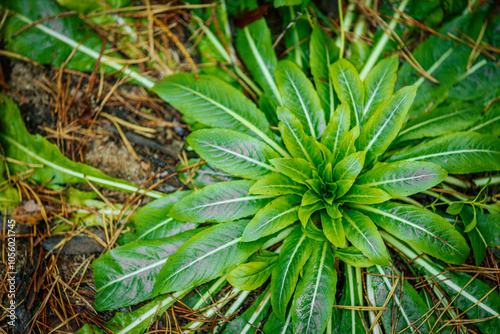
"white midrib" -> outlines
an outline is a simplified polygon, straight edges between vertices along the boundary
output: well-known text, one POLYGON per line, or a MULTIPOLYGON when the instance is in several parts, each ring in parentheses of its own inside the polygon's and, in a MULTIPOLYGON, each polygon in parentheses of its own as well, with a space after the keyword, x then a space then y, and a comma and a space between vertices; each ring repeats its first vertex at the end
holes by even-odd
POLYGON ((481 128, 490 124, 491 123, 496 122, 494 121, 500 120, 500 116, 497 116, 475 127, 468 130, 469 131, 476 131, 481 128))
POLYGON ((285 334, 287 331, 287 329, 291 321, 291 317, 292 315, 290 311, 289 314, 283 327, 283 329, 281 333, 281 334, 285 334))
POLYGON ((298 144, 301 150, 307 159, 311 164, 315 164, 314 163, 308 152, 303 145, 301 141, 297 136, 294 129, 293 128, 289 123, 287 120, 286 125, 290 131, 293 136, 298 144))
MULTIPOLYGON (((349 283, 349 287, 351 294, 350 293, 351 302, 351 306, 355 306, 356 302, 355 303, 354 285, 352 277, 352 273, 351 266, 347 264, 346 269, 349 283)), ((351 329, 353 334, 357 334, 355 333, 356 325, 356 314, 355 309, 351 310, 351 329)))
POLYGON ((251 50, 254 55, 256 60, 270 87, 274 95, 277 100, 281 105, 281 97, 276 84, 265 63, 260 54, 247 26, 244 28, 244 32, 249 44, 251 50))
MULTIPOLYGON (((305 234, 303 234, 296 245, 287 264, 283 277, 285 277, 285 281, 287 276, 292 262, 300 246, 305 239, 305 234)), ((279 297, 278 299, 280 303, 282 302, 282 298, 283 290, 285 286, 285 282, 284 281, 281 285, 279 293, 279 297)))
MULTIPOLYGON (((334 101, 334 90, 333 83, 330 77, 328 67, 327 69, 328 74, 327 76, 328 80, 329 94, 330 106, 330 110, 329 117, 331 118, 334 114, 335 110, 334 101)), ((326 52, 327 68, 330 64, 330 56, 328 48, 326 48, 326 52)))
POLYGON ((370 141, 365 150, 367 152, 369 151, 378 138, 384 131, 388 124, 399 109, 399 108, 403 102, 407 99, 408 95, 407 95, 402 99, 401 99, 392 112, 381 127, 379 129, 375 135, 370 141))
POLYGON ((254 230, 254 233, 265 227, 270 224, 277 219, 289 213, 300 210, 299 209, 299 206, 296 206, 277 215, 270 219, 265 223, 260 225, 257 229, 254 230))
POLYGON ((220 246, 213 250, 207 253, 193 261, 184 267, 173 273, 163 281, 168 281, 174 276, 179 274, 188 268, 192 267, 192 266, 206 258, 213 254, 214 254, 227 248, 237 243, 241 240, 241 237, 238 238, 233 240, 225 244, 220 246))
POLYGON ((141 273, 149 270, 165 263, 168 259, 168 257, 153 263, 145 267, 141 267, 140 269, 136 270, 125 275, 120 277, 121 278, 116 279, 97 289, 97 293, 109 286, 117 283, 122 281, 126 279, 137 275, 141 273))
POLYGON ((229 150, 229 149, 219 146, 207 142, 203 142, 208 146, 214 148, 233 155, 241 159, 246 160, 252 163, 272 171, 274 172, 278 171, 275 168, 262 162, 241 154, 237 152, 229 150))
POLYGON ((435 157, 446 155, 456 154, 465 153, 485 153, 496 154, 500 154, 500 152, 490 150, 476 149, 470 149, 468 150, 460 150, 444 152, 440 152, 438 153, 420 156, 412 158, 404 159, 407 161, 413 161, 418 160, 435 157))
POLYGON ((335 137, 333 153, 336 155, 337 148, 339 139, 340 132, 339 129, 341 125, 342 123, 343 125, 343 113, 342 113, 339 119, 336 133, 335 137))
POLYGON ((255 330, 255 325, 254 323, 256 320, 258 318, 269 302, 270 301, 271 293, 268 293, 268 294, 259 306, 257 311, 255 311, 251 318, 248 321, 247 325, 242 329, 241 334, 245 334, 249 332, 250 329, 252 329, 252 334, 255 330))
POLYGON ((376 86, 375 85, 375 89, 371 95, 367 103, 364 107, 362 114, 362 116, 365 116, 368 110, 371 106, 376 95, 382 85, 383 82, 388 72, 388 69, 386 69, 383 75, 379 80, 376 86))
POLYGON ((368 183, 364 183, 361 185, 366 186, 373 186, 385 184, 396 183, 402 181, 407 181, 417 179, 424 177, 432 176, 436 176, 438 175, 434 173, 432 174, 424 174, 416 176, 402 178, 396 179, 392 179, 383 181, 368 183))
POLYGON ((197 206, 185 210, 186 212, 196 210, 202 208, 221 205, 231 203, 241 202, 243 201, 261 199, 270 198, 274 198, 275 196, 262 195, 260 196, 248 196, 226 200, 221 201, 217 202, 212 202, 210 203, 197 206))
POLYGON ((344 211, 344 216, 346 219, 358 232, 366 241, 370 246, 374 252, 374 253, 378 255, 379 254, 377 250, 374 246, 366 236, 356 224, 344 211))
POLYGON ((344 72, 342 68, 341 69, 341 74, 345 81, 352 103, 354 113, 356 118, 356 124, 360 124, 359 118, 356 101, 355 100, 353 94, 353 93, 344 72))
POLYGON ((469 110, 460 110, 462 111, 457 111, 453 113, 448 114, 437 117, 424 121, 406 129, 405 129, 399 133, 399 136, 401 136, 408 132, 418 128, 437 121, 448 118, 456 116, 467 112, 469 110))
POLYGON ((319 267, 315 284, 314 292, 313 294, 313 298, 311 302, 311 305, 307 322, 307 329, 309 329, 310 324, 311 320, 313 317, 314 304, 316 299, 317 293, 319 286, 324 263, 325 262, 327 246, 327 243, 324 243, 322 254, 319 265, 319 267))
MULTIPOLYGON (((74 49, 78 48, 77 49, 82 52, 95 59, 95 60, 99 59, 99 53, 63 35, 58 32, 47 27, 41 24, 38 24, 34 26, 40 30, 66 44, 74 49)), ((122 71, 127 75, 128 75, 139 82, 147 88, 149 89, 153 87, 155 83, 147 78, 142 76, 138 73, 132 70, 114 62, 107 56, 101 56, 100 62, 116 70, 122 71)), ((16 15, 19 19, 29 24, 33 24, 33 21, 26 17, 17 13, 16 15)))
POLYGON ((72 170, 55 164, 50 161, 43 158, 29 150, 25 147, 15 140, 11 138, 4 135, 0 134, 0 136, 18 148, 31 157, 56 170, 60 172, 74 176, 85 180, 86 179, 102 184, 115 187, 121 189, 131 192, 138 191, 139 194, 146 193, 145 195, 154 198, 162 198, 165 196, 163 194, 155 191, 147 191, 136 186, 123 184, 114 182, 78 172, 72 170))
POLYGON ((164 220, 155 226, 150 229, 146 231, 137 238, 136 240, 140 240, 145 236, 149 234, 155 230, 156 230, 161 227, 165 225, 171 221, 173 220, 173 218, 169 218, 165 220, 164 220))
POLYGON ((306 106, 299 91, 289 73, 287 71, 287 76, 291 84, 302 107, 303 111, 308 123, 309 129, 310 127, 311 134, 315 139, 316 137, 316 133, 309 114, 309 111, 306 106))

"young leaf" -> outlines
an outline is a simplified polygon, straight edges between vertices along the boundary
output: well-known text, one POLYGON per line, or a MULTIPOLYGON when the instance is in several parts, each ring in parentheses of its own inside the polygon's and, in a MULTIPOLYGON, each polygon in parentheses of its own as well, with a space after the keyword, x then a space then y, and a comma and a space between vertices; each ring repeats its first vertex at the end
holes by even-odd
POLYGON ((302 206, 306 206, 314 204, 322 200, 322 198, 318 195, 317 194, 315 190, 309 189, 309 190, 305 192, 302 198, 301 205, 302 206))
POLYGON ((365 93, 364 98, 364 104, 362 114, 363 120, 369 120, 378 107, 391 97, 393 93, 395 84, 397 77, 396 72, 398 68, 399 62, 397 55, 393 55, 382 60, 369 72, 367 77, 364 81, 364 89, 365 93))
POLYGON ((333 115, 324 132, 321 138, 321 143, 323 144, 336 156, 338 150, 345 135, 349 131, 350 123, 350 112, 348 104, 340 104, 333 115))
MULTIPOLYGON (((333 178, 336 180, 355 180, 358 175, 361 171, 364 165, 365 155, 365 151, 360 151, 362 152, 357 152, 349 155, 342 160, 338 163, 336 165, 333 171, 333 178)), ((342 195, 337 194, 338 197, 342 195)))
POLYGON ((286 60, 279 62, 275 72, 276 79, 282 98, 284 107, 290 111, 293 115, 297 117, 302 124, 307 135, 310 135, 315 138, 319 138, 322 134, 326 126, 325 121, 325 117, 317 94, 312 84, 303 72, 293 62, 286 60))
POLYGON ((247 226, 244 232, 242 239, 245 242, 257 240, 263 237, 279 231, 298 220, 298 212, 301 200, 300 196, 294 195, 286 195, 279 197, 268 204, 257 213, 247 226))
POLYGON ((285 175, 294 181, 303 184, 307 184, 306 181, 313 178, 313 170, 310 164, 306 160, 298 158, 290 159, 292 158, 277 158, 270 161, 275 168, 281 173, 285 175))
POLYGON ((446 209, 446 213, 450 214, 451 215, 459 215, 462 210, 464 206, 464 203, 453 203, 446 209))
POLYGON ((373 221, 367 216, 357 211, 348 209, 344 209, 342 213, 343 217, 342 221, 347 239, 367 257, 373 263, 381 265, 389 265, 389 259, 385 245, 373 221))
POLYGON ((353 185, 345 195, 338 200, 341 202, 346 202, 362 204, 371 204, 382 203, 388 201, 391 197, 387 193, 380 189, 376 188, 372 188, 364 186, 353 185))
POLYGON ((393 202, 387 202, 380 204, 371 206, 359 205, 352 205, 357 209, 367 213, 374 222, 386 231, 400 239, 405 241, 414 247, 425 252, 430 255, 447 262, 455 264, 459 264, 463 263, 469 254, 469 248, 465 240, 459 232, 449 223, 445 219, 430 211, 410 205, 406 205, 393 202))
POLYGON ((311 218, 309 219, 306 225, 301 227, 302 232, 306 234, 306 236, 310 238, 311 239, 322 242, 324 241, 328 241, 328 240, 322 230, 318 228, 311 218))
POLYGON ((415 96, 417 88, 416 86, 411 86, 403 88, 394 94, 391 99, 382 104, 364 126, 356 143, 356 147, 358 151, 366 151, 366 158, 365 163, 367 164, 385 152, 392 142, 397 136, 406 118, 415 96))
POLYGON ((358 125, 357 125, 347 132, 334 156, 335 156, 335 160, 336 164, 343 160, 347 156, 355 152, 356 152, 355 142, 358 138, 360 134, 360 129, 358 125))
POLYGON ((339 51, 333 39, 325 33, 323 31, 318 22, 315 22, 310 41, 310 60, 311 72, 313 76, 316 89, 323 109, 326 115, 326 120, 330 120, 335 111, 335 92, 332 81, 329 74, 329 65, 338 59, 339 51))
POLYGON ((459 132, 446 135, 393 155, 387 161, 426 161, 434 163, 445 169, 451 174, 463 174, 500 170, 500 140, 492 136, 479 134, 472 132, 459 132))
POLYGON ((323 242, 322 246, 316 247, 305 266, 303 276, 297 287, 294 297, 292 307, 292 321, 294 329, 294 333, 307 334, 323 333, 331 316, 333 306, 335 302, 335 297, 337 278, 337 273, 334 267, 335 263, 328 242, 323 242))
POLYGON ((274 314, 282 321, 286 322, 286 312, 288 303, 294 291, 302 268, 308 259, 312 251, 313 242, 299 229, 295 229, 285 240, 279 255, 279 261, 272 274, 271 281, 271 301, 274 314))
POLYGON ((181 246, 174 255, 170 256, 157 277, 153 292, 154 296, 155 295, 192 288, 223 275, 246 260, 252 254, 260 248, 266 239, 255 242, 246 243, 241 241, 241 236, 249 220, 242 220, 234 222, 216 225, 207 229, 190 239, 181 246))
POLYGON ((322 152, 318 146, 315 138, 305 134, 303 127, 299 120, 290 112, 287 109, 279 107, 277 112, 280 120, 279 126, 283 141, 287 149, 294 158, 300 158, 306 160, 312 165, 319 166, 323 161, 322 152))
POLYGON ((194 132, 188 136, 187 141, 200 156, 210 164, 232 175, 244 178, 257 179, 266 174, 275 170, 268 162, 269 159, 280 157, 270 146, 248 135, 231 130, 221 129, 205 129, 194 132))
POLYGON ((95 285, 97 292, 95 303, 96 309, 100 311, 111 310, 136 304, 151 298, 156 277, 167 260, 185 242, 203 230, 197 229, 184 232, 172 237, 156 240, 138 241, 110 250, 92 263, 95 285))
POLYGON ((321 219, 323 230, 323 232, 329 241, 335 246, 340 248, 344 247, 346 242, 344 230, 342 225, 342 221, 340 218, 334 219, 329 216, 326 211, 321 211, 321 219))
POLYGON ((250 189, 249 194, 257 194, 261 195, 274 196, 292 194, 302 195, 308 189, 304 185, 297 183, 286 176, 280 173, 271 173, 258 180, 250 189))
POLYGON ((181 200, 173 206, 168 215, 175 219, 200 223, 203 222, 225 222, 249 216, 254 214, 268 203, 273 196, 261 195, 252 196, 248 192, 254 181, 241 180, 240 181, 224 182, 207 186, 200 190, 194 192, 181 200))
POLYGON ((351 113, 351 125, 361 125, 361 121, 363 108, 364 98, 365 93, 363 84, 355 67, 348 61, 344 59, 340 59, 330 66, 330 75, 334 85, 335 91, 336 91, 341 102, 349 105, 351 113))
POLYGON ((404 196, 409 196, 428 189, 442 182, 448 173, 438 165, 426 162, 410 161, 402 161, 393 163, 378 163, 370 170, 362 175, 356 180, 356 184, 371 187, 375 187, 383 190, 394 198, 404 196))
POLYGON ((373 266, 373 263, 359 250, 353 246, 349 246, 351 247, 342 248, 334 250, 334 256, 340 258, 344 262, 352 266, 361 268, 373 266))
POLYGON ((307 206, 300 206, 298 213, 299 220, 304 228, 309 221, 309 219, 313 213, 322 209, 325 208, 325 204, 321 201, 307 206))
POLYGON ((234 287, 241 290, 247 291, 251 291, 256 289, 263 285, 267 279, 270 275, 276 263, 271 264, 266 262, 250 262, 241 265, 232 270, 229 274, 228 278, 228 282, 234 287))

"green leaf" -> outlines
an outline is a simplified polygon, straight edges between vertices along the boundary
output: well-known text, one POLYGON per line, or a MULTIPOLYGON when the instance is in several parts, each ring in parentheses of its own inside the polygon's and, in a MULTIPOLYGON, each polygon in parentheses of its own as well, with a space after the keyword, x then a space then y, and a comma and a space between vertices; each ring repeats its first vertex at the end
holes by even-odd
POLYGON ((334 250, 334 256, 340 258, 344 262, 354 267, 363 268, 373 266, 373 263, 359 250, 353 246, 349 246, 349 247, 337 249, 334 250))
POLYGON ((266 262, 250 262, 241 265, 232 270, 229 274, 228 278, 228 282, 234 287, 241 290, 247 291, 251 291, 256 289, 263 285, 270 275, 276 263, 271 264, 266 262))
POLYGON ((364 81, 364 89, 365 93, 364 100, 364 105, 362 115, 363 120, 368 120, 378 108, 381 105, 386 101, 390 99, 393 93, 395 84, 397 77, 396 73, 398 68, 399 62, 397 55, 393 55, 378 62, 376 66, 372 68, 368 75, 364 81))
MULTIPOLYGON (((471 206, 465 206, 464 207, 462 203, 463 208, 461 208, 460 216, 465 227, 464 231, 468 236, 472 247, 475 260, 476 266, 479 266, 483 261, 486 254, 486 250, 488 246, 488 242, 486 240, 486 235, 490 235, 495 233, 495 228, 494 230, 493 224, 489 225, 484 236, 480 229, 477 228, 478 217, 478 211, 475 207, 471 206)), ((479 211, 480 218, 482 214, 479 211)))
POLYGON ((311 239, 322 242, 328 240, 322 230, 318 228, 311 218, 309 219, 306 225, 301 227, 302 232, 306 234, 306 236, 310 238, 311 239))
POLYGON ((309 1, 305 2, 299 7, 290 6, 282 9, 283 19, 283 28, 285 31, 284 37, 286 50, 288 50, 284 58, 293 62, 300 68, 305 71, 307 71, 309 64, 309 47, 308 43, 304 43, 303 41, 311 37, 311 25, 310 20, 305 15, 301 16, 296 19, 298 11, 304 11, 309 1))
POLYGON ((329 68, 330 64, 338 59, 339 51, 333 39, 323 31, 318 22, 315 22, 310 41, 310 60, 311 72, 313 76, 316 89, 323 109, 326 115, 326 120, 330 119, 334 113, 335 107, 335 92, 332 81, 329 74, 329 68))
POLYGON ((287 149, 294 158, 300 158, 306 160, 312 165, 319 165, 323 162, 323 158, 321 150, 317 145, 316 138, 306 135, 300 122, 293 114, 286 109, 279 107, 278 110, 278 117, 280 120, 279 126, 283 141, 287 149))
POLYGON ((173 206, 168 215, 175 219, 200 223, 203 222, 219 222, 223 223, 252 215, 267 204, 272 196, 262 195, 249 195, 249 190, 254 181, 241 180, 240 181, 224 182, 207 186, 200 190, 194 192, 181 200, 173 206))
POLYGON ((336 163, 340 162, 341 161, 347 156, 355 152, 356 152, 355 142, 358 138, 360 134, 360 129, 358 125, 355 126, 355 127, 348 131, 346 135, 344 136, 342 141, 338 149, 335 154, 335 159, 336 163))
POLYGON ((329 244, 327 242, 323 242, 322 246, 315 248, 304 268, 304 272, 295 292, 292 307, 292 321, 294 329, 294 333, 301 334, 310 334, 323 333, 331 316, 333 306, 335 302, 335 298, 337 279, 337 273, 334 267, 335 264, 329 244))
POLYGON ((297 183, 286 176, 280 173, 271 173, 258 180, 250 189, 249 194, 257 194, 270 196, 274 196, 291 194, 295 194, 302 195, 308 189, 304 185, 297 183))
POLYGON ((309 219, 313 213, 322 209, 325 208, 325 204, 321 201, 307 206, 300 206, 298 213, 299 220, 300 220, 303 227, 305 227, 309 220, 309 219))
POLYGON ((497 137, 500 136, 500 104, 496 103, 488 109, 484 115, 473 127, 468 130, 480 133, 492 135, 497 137))
POLYGON ((364 126, 356 143, 356 147, 358 151, 366 151, 366 158, 365 163, 367 164, 385 152, 392 142, 397 136, 406 118, 415 96, 417 88, 416 86, 411 86, 403 88, 394 94, 392 98, 381 104, 364 126))
POLYGON ((276 7, 289 6, 298 5, 302 3, 302 0, 274 0, 274 6, 276 7))
POLYGON ((363 84, 355 67, 350 62, 345 59, 340 59, 330 66, 330 75, 334 85, 335 90, 341 102, 349 105, 351 113, 351 125, 361 125, 361 121, 363 108, 364 98, 365 93, 363 84))
POLYGON ((428 189, 438 184, 444 180, 448 173, 438 165, 426 162, 410 161, 403 161, 392 163, 378 163, 369 171, 363 174, 356 180, 356 184, 365 186, 378 188, 383 190, 394 198, 405 196, 409 196, 428 189))
MULTIPOLYGON (((0 142, 7 157, 30 164, 43 164, 44 168, 35 168, 29 179, 53 189, 59 189, 70 183, 87 183, 86 179, 91 182, 113 189, 129 192, 145 193, 148 197, 161 198, 166 195, 156 191, 147 191, 125 181, 108 176, 97 169, 82 163, 78 163, 69 159, 60 152, 57 146, 51 143, 40 135, 31 135, 27 130, 22 119, 18 108, 12 100, 0 94, 0 142)), ((9 163, 9 169, 12 174, 22 173, 31 168, 27 164, 9 163)))
POLYGON ((294 195, 286 195, 279 197, 268 204, 257 213, 247 226, 244 232, 242 239, 245 242, 257 240, 263 237, 279 231, 298 220, 298 212, 301 200, 300 196, 294 195))
POLYGON ((176 220, 172 218, 168 217, 168 213, 174 204, 191 193, 190 191, 179 191, 164 198, 156 200, 142 207, 136 212, 127 226, 131 227, 136 232, 132 233, 124 233, 121 242, 126 243, 133 241, 144 240, 151 240, 165 238, 178 234, 184 231, 194 229, 198 224, 176 220))
MULTIPOLYGON (((339 180, 350 180, 354 181, 363 168, 365 156, 365 152, 361 151, 362 152, 357 152, 350 155, 346 157, 338 163, 336 165, 333 171, 333 178, 338 181, 339 180)), ((344 195, 337 192, 338 197, 344 195)))
POLYGON ((334 219, 328 215, 326 211, 321 211, 321 220, 324 234, 331 243, 335 246, 340 248, 345 246, 346 243, 344 231, 341 218, 334 219))
POLYGON ((174 236, 157 240, 138 241, 110 250, 92 263, 95 286, 97 291, 95 303, 96 309, 100 311, 110 310, 137 304, 151 298, 156 277, 167 260, 185 242, 202 230, 197 229, 184 232, 174 236))
POLYGON ((347 104, 340 104, 333 115, 324 132, 321 138, 321 143, 323 144, 336 156, 338 150, 344 137, 349 130, 350 124, 350 112, 349 108, 347 104))
POLYGON ((451 174, 464 174, 500 170, 500 140, 492 136, 469 132, 459 132, 446 135, 393 155, 388 161, 399 161, 403 160, 412 161, 426 161, 434 163, 445 169, 451 174))
POLYGON ((153 292, 154 295, 162 294, 174 291, 193 288, 223 275, 245 261, 248 257, 260 248, 266 239, 255 242, 246 243, 241 241, 241 236, 249 220, 240 220, 240 221, 223 224, 218 224, 207 229, 190 239, 181 246, 174 255, 170 256, 157 277, 153 292))
POLYGON ((393 202, 388 202, 371 206, 352 206, 367 213, 374 222, 389 233, 406 242, 416 248, 430 255, 447 262, 455 264, 459 264, 463 263, 469 254, 469 248, 465 240, 459 232, 449 223, 445 219, 430 211, 410 205, 406 205, 393 202))
POLYGON ((248 135, 240 133, 235 131, 223 129, 205 129, 196 131, 188 136, 187 141, 200 156, 210 164, 232 175, 244 178, 257 179, 266 174, 275 170, 268 162, 269 159, 280 157, 270 146, 248 135))
POLYGON ((285 175, 294 181, 303 184, 307 184, 306 181, 313 178, 313 170, 310 164, 306 160, 298 158, 277 158, 270 161, 275 168, 281 173, 285 175))
POLYGON ((314 190, 310 189, 309 190, 305 192, 302 198, 301 205, 302 206, 306 206, 314 204, 320 201, 322 201, 322 199, 314 190))
POLYGON ((376 188, 372 188, 365 186, 353 185, 345 195, 338 200, 341 202, 346 202, 362 204, 373 204, 382 203, 388 201, 391 197, 384 191, 380 189, 376 188))
POLYGON ((312 251, 313 245, 313 241, 307 238, 300 229, 295 229, 285 240, 279 255, 279 261, 272 274, 271 283, 271 301, 274 314, 282 321, 285 322, 287 306, 289 301, 292 296, 302 268, 308 259, 312 251))
POLYGON ((348 209, 344 209, 342 213, 343 217, 342 221, 347 239, 367 257, 373 263, 381 265, 388 265, 389 259, 385 245, 373 221, 367 216, 357 211, 348 209))
POLYGON ((457 215, 461 213, 463 206, 464 208, 464 203, 453 203, 446 209, 446 213, 450 214, 451 215, 457 215))
POLYGON ((374 266, 367 271, 376 275, 367 274, 367 283, 374 292, 371 302, 378 307, 387 306, 389 310, 384 311, 381 317, 382 323, 387 333, 411 333, 416 331, 420 333, 431 333, 431 326, 437 321, 431 312, 429 315, 429 309, 417 292, 407 281, 402 279, 398 281, 393 294, 387 304, 387 298, 394 285, 395 278, 390 278, 396 275, 401 276, 395 268, 388 267, 374 266))
POLYGON ((285 322, 283 322, 277 318, 273 311, 268 319, 265 324, 263 328, 264 333, 269 334, 293 334, 292 330, 291 313, 288 314, 285 322))
POLYGON ((293 62, 286 60, 279 62, 275 72, 276 79, 282 98, 284 107, 290 111, 293 115, 297 117, 302 124, 307 135, 310 135, 315 138, 319 138, 322 134, 326 126, 325 121, 325 117, 317 94, 312 84, 303 72, 293 62))

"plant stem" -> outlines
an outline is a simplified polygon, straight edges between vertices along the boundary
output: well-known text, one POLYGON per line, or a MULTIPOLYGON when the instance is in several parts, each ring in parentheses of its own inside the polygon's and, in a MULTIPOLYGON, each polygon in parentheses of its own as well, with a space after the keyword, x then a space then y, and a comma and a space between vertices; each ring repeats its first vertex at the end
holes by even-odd
MULTIPOLYGON (((384 33, 373 49, 367 61, 360 74, 360 78, 363 80, 365 79, 370 71, 377 61, 385 46, 389 40, 389 35, 386 33, 384 33)), ((400 17, 400 13, 396 13, 388 26, 393 30, 397 23, 397 19, 401 18, 400 17)), ((409 1, 410 0, 403 0, 398 8, 402 12, 406 7, 409 1)))

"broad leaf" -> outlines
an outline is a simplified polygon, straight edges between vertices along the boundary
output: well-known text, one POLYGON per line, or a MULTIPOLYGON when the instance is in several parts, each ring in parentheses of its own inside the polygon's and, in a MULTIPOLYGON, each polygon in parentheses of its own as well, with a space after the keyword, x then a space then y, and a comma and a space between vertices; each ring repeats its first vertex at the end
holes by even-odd
POLYGON ((257 213, 247 226, 244 232, 242 239, 245 242, 257 240, 263 237, 279 231, 298 220, 298 212, 301 200, 300 196, 294 195, 286 195, 279 197, 268 204, 257 213))
POLYGON ((315 138, 319 138, 322 134, 326 126, 325 121, 325 117, 317 94, 312 84, 303 72, 293 63, 287 60, 284 60, 279 62, 275 72, 276 80, 281 94, 284 107, 290 111, 293 115, 297 117, 302 124, 305 132, 315 138))
POLYGON ((271 173, 258 180, 250 189, 249 194, 258 194, 263 195, 274 196, 290 194, 295 194, 302 195, 306 190, 307 192, 307 187, 301 184, 297 183, 286 176, 280 173, 271 173))
POLYGON ((426 161, 434 163, 445 169, 451 174, 463 174, 500 170, 500 140, 492 136, 469 132, 459 132, 446 135, 393 155, 387 161, 426 161))
POLYGON ((334 85, 335 90, 341 102, 349 105, 351 113, 351 125, 361 125, 361 121, 364 101, 364 97, 365 93, 363 84, 355 67, 348 61, 344 59, 341 59, 330 66, 330 75, 334 85))
POLYGON ((365 91, 362 115, 363 120, 368 120, 378 108, 382 104, 387 100, 390 99, 393 93, 396 80, 397 79, 396 72, 398 68, 399 62, 397 55, 393 55, 382 60, 368 73, 368 75, 364 81, 364 91, 365 91))
POLYGON ((247 291, 251 291, 256 289, 263 285, 270 275, 271 275, 272 271, 276 264, 276 262, 272 263, 264 262, 250 262, 238 266, 230 272, 228 277, 228 281, 232 286, 241 290, 247 291))
POLYGON ((270 172, 276 170, 268 163, 268 159, 280 157, 273 149, 266 144, 248 135, 231 130, 221 129, 206 129, 199 130, 189 135, 187 141, 202 158, 215 167, 235 176, 252 179, 256 179, 270 172))
POLYGON ((383 103, 365 124, 356 143, 356 147, 358 151, 366 151, 366 164, 384 153, 398 134, 406 118, 415 96, 417 87, 411 86, 403 88, 394 94, 391 99, 383 103))
POLYGON ((344 209, 342 213, 343 215, 342 221, 347 239, 367 257, 373 263, 381 265, 388 265, 389 259, 385 245, 373 221, 367 216, 357 211, 348 209, 344 209))
POLYGON ((294 333, 301 334, 310 334, 323 333, 331 316, 333 306, 335 302, 335 298, 337 279, 337 273, 334 267, 335 265, 330 246, 328 242, 322 242, 324 244, 316 246, 307 263, 304 269, 303 275, 297 287, 294 297, 291 311, 294 333))
POLYGON ((193 288, 223 275, 243 262, 252 254, 260 248, 266 239, 256 242, 245 243, 241 241, 241 236, 249 220, 240 220, 240 221, 223 224, 219 224, 211 227, 198 234, 183 244, 172 257, 171 255, 157 277, 153 292, 154 295, 162 294, 174 291, 193 288))
POLYGON ((136 304, 151 298, 156 277, 167 260, 182 244, 201 231, 197 229, 184 232, 172 237, 156 240, 138 241, 110 250, 92 263, 95 285, 97 291, 95 303, 96 309, 100 311, 111 310, 136 304))
POLYGON ((341 218, 334 219, 329 216, 326 211, 321 211, 321 220, 324 234, 331 243, 335 246, 340 248, 344 247, 346 242, 345 235, 341 218))
POLYGON ((373 264, 360 250, 353 246, 348 246, 350 247, 342 248, 334 250, 334 256, 340 258, 344 262, 352 266, 361 268, 373 266, 373 264))
POLYGON ((298 158, 290 159, 292 158, 277 158, 270 161, 275 168, 281 173, 285 175, 294 181, 303 184, 307 184, 306 181, 313 178, 313 170, 310 164, 306 160, 298 158))
POLYGON ((354 205, 357 209, 367 213, 372 220, 386 231, 416 248, 430 255, 447 262, 455 264, 459 264, 463 263, 469 254, 469 248, 465 240, 459 232, 449 223, 442 217, 427 210, 410 205, 406 205, 392 202, 388 202, 377 205, 369 206, 362 206, 354 205))
POLYGON ((391 197, 387 193, 380 189, 376 188, 372 188, 365 186, 353 185, 346 194, 339 199, 340 202, 345 202, 363 204, 373 204, 382 203, 388 201, 391 197))
POLYGON ((200 190, 194 192, 181 200, 173 206, 168 215, 175 219, 200 223, 203 222, 219 222, 223 223, 252 215, 267 204, 272 196, 262 195, 249 195, 249 190, 254 181, 241 180, 240 181, 224 182, 207 186, 200 190))
POLYGON ((402 161, 393 163, 378 163, 370 170, 362 175, 356 180, 356 184, 371 187, 375 187, 383 190, 394 198, 404 196, 409 196, 428 189, 442 182, 448 173, 438 165, 432 163, 415 161, 402 161))
POLYGON ((350 112, 349 108, 347 104, 340 104, 333 115, 324 132, 321 138, 321 143, 323 144, 336 156, 338 150, 342 142, 345 135, 349 130, 350 124, 350 112))
POLYGON ((312 251, 313 245, 313 241, 307 238, 300 229, 295 229, 285 240, 279 255, 279 261, 272 274, 271 283, 271 299, 273 311, 280 320, 286 322, 286 312, 288 303, 294 291, 302 268, 308 259, 312 251))

